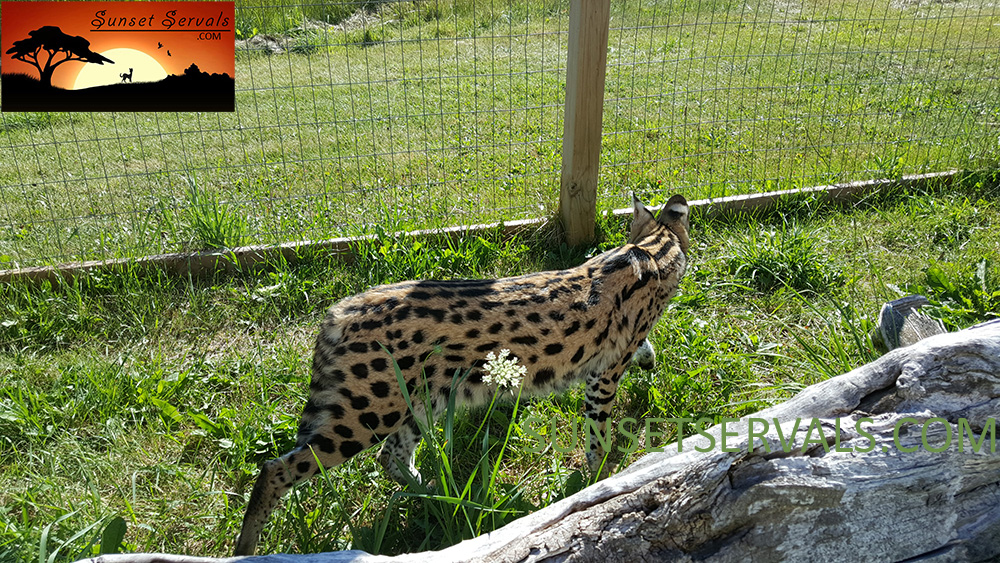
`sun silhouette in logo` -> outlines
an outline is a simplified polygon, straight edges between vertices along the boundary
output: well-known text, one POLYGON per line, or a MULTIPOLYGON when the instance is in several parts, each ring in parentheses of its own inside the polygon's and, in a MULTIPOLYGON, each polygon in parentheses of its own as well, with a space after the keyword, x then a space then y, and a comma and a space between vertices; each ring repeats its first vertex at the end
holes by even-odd
POLYGON ((72 89, 77 90, 90 87, 115 84, 125 81, 121 74, 130 74, 128 82, 153 82, 161 80, 168 74, 156 59, 143 51, 127 48, 114 48, 100 54, 116 62, 114 66, 85 65, 80 71, 73 84, 72 89))

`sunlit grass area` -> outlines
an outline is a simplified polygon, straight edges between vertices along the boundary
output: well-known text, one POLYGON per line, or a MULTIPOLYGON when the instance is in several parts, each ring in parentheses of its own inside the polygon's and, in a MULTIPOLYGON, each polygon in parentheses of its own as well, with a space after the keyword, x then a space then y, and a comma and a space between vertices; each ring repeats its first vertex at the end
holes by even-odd
MULTIPOLYGON (((381 283, 417 278, 494 277, 568 266, 625 241, 626 225, 617 219, 601 219, 602 243, 582 250, 559 245, 551 228, 509 239, 489 233, 442 245, 390 237, 359 244, 351 266, 322 255, 201 281, 146 273, 133 269, 93 275, 55 286, 0 285, 0 534, 0 561, 67 560, 102 551, 133 550, 212 555, 230 554, 258 464, 290 449, 308 389, 309 357, 324 309, 339 298, 381 283)), ((852 369, 878 356, 868 337, 882 303, 910 292, 925 294, 932 303, 925 310, 953 331, 1000 315, 1000 271, 995 256, 1000 243, 1000 177, 976 174, 941 189, 890 192, 847 207, 832 207, 810 198, 788 200, 771 213, 707 221, 694 216, 689 269, 679 293, 649 336, 658 350, 655 370, 628 369, 611 419, 738 417, 788 398, 807 385, 852 369)), ((439 548, 490 530, 580 489, 593 480, 569 429, 582 426, 583 389, 574 387, 565 394, 449 414, 418 453, 418 471, 439 484, 433 496, 415 484, 403 490, 384 475, 371 450, 295 489, 270 520, 259 552, 300 552, 353 548, 381 554, 439 548), (540 431, 548 444, 540 454, 524 423, 536 419, 553 422, 540 431)), ((644 453, 644 449, 610 459, 620 468, 644 453)), ((654 447, 678 438, 667 424, 665 435, 648 441, 654 447)))

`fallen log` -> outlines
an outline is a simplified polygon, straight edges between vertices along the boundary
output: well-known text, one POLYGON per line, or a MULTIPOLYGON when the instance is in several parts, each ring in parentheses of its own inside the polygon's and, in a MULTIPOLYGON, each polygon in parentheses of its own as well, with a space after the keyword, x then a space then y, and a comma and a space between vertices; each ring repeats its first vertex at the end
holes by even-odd
MULTIPOLYGON (((793 560, 854 561, 977 561, 1000 557, 1000 457, 995 442, 997 412, 1000 407, 1000 319, 962 331, 932 336, 843 375, 810 386, 790 400, 744 418, 720 424, 642 458, 618 474, 494 532, 437 552, 382 557, 359 553, 259 556, 252 561, 289 563, 457 561, 521 562, 534 561, 770 561, 793 560)), ((107 563, 124 561, 194 563, 220 560, 155 554, 106 555, 89 561, 107 563)))

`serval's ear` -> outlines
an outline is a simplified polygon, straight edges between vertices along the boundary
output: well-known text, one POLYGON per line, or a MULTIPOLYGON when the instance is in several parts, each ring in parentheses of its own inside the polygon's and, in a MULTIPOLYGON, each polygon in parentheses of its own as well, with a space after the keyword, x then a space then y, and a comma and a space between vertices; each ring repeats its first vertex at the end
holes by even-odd
POLYGON ((682 249, 687 253, 689 226, 689 207, 685 198, 678 194, 674 194, 661 209, 658 217, 657 222, 668 227, 678 237, 681 242, 682 249))
POLYGON ((653 215, 633 193, 633 216, 630 231, 629 242, 636 243, 653 224, 656 221, 653 215))

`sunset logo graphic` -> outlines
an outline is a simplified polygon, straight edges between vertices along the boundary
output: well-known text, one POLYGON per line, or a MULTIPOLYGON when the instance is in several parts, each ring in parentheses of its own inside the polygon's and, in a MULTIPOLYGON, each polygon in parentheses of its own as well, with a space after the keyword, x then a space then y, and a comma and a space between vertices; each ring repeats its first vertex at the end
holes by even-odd
POLYGON ((0 2, 0 111, 235 111, 235 2, 9 2, 0 2))

